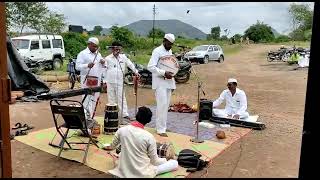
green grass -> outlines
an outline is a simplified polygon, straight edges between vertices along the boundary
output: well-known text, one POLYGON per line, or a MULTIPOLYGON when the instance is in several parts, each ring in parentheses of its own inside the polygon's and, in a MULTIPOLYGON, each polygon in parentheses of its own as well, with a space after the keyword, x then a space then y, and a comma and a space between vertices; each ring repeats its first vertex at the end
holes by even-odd
POLYGON ((282 46, 280 45, 289 46, 293 47, 295 45, 297 47, 309 48, 310 46, 310 42, 308 41, 289 41, 289 42, 273 43, 266 43, 272 45, 277 45, 282 46))

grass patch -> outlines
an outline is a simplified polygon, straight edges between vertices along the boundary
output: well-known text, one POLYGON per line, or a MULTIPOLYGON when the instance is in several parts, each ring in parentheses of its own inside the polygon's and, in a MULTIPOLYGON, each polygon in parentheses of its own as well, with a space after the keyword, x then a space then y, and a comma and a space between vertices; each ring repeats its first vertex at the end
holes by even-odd
POLYGON ((279 47, 282 45, 286 46, 290 46, 293 47, 295 45, 297 47, 309 48, 310 46, 310 41, 289 41, 289 42, 273 43, 268 43, 266 44, 275 45, 279 45, 279 47))

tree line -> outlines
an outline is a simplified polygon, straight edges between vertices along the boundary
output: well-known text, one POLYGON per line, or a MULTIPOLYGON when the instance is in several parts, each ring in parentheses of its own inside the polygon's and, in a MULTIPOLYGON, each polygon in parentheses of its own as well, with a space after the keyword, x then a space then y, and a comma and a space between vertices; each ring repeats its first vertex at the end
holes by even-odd
MULTIPOLYGON (((292 22, 291 23, 293 27, 293 31, 288 34, 290 35, 280 35, 276 38, 271 26, 260 21, 257 21, 257 23, 252 25, 245 31, 243 35, 239 34, 235 34, 232 38, 237 42, 239 42, 241 37, 247 37, 251 40, 257 43, 262 42, 286 42, 291 40, 304 41, 310 41, 312 32, 313 15, 313 11, 308 4, 294 4, 294 3, 289 6, 288 12, 292 22)), ((221 30, 220 26, 216 26, 211 28, 211 32, 207 37, 208 40, 224 40, 228 39, 225 35, 221 36, 221 30)))

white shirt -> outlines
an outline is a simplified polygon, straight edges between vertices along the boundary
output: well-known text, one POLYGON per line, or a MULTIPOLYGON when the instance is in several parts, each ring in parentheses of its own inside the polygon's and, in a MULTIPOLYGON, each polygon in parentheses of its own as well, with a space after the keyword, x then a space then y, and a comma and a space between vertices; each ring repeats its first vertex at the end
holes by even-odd
POLYGON ((166 79, 164 78, 165 72, 165 70, 160 69, 157 67, 159 59, 164 56, 168 55, 172 55, 172 51, 171 50, 167 51, 164 46, 163 43, 162 45, 158 47, 153 50, 152 55, 148 64, 147 70, 148 69, 151 73, 152 71, 152 89, 156 89, 159 87, 161 87, 169 89, 176 89, 176 86, 174 78, 170 79, 166 79))
POLYGON ((157 154, 157 148, 156 141, 152 134, 142 128, 131 125, 126 126, 122 127, 116 132, 113 140, 111 146, 114 148, 118 146, 121 142, 121 152, 119 156, 119 161, 117 166, 114 170, 109 170, 110 173, 117 176, 121 178, 140 178, 138 177, 152 178, 156 176, 157 170, 157 166, 167 162, 166 158, 159 158, 157 154))
POLYGON ((226 100, 226 104, 225 109, 228 114, 241 114, 247 111, 247 100, 245 92, 243 90, 236 88, 236 91, 233 97, 229 89, 224 90, 220 95, 220 97, 216 100, 213 103, 213 108, 214 108, 220 105, 225 100, 226 100))
POLYGON ((126 65, 133 71, 136 73, 138 73, 138 71, 135 67, 131 60, 127 58, 125 54, 119 54, 118 59, 112 54, 110 54, 105 58, 106 66, 106 68, 107 66, 103 82, 114 83, 122 84, 123 80, 123 75, 126 71, 126 65), (121 64, 121 68, 120 66, 121 64))
MULTIPOLYGON (((76 64, 76 68, 79 72, 80 70, 81 80, 81 85, 83 82, 84 78, 87 74, 90 68, 88 66, 89 63, 93 62, 94 58, 95 58, 96 52, 94 53, 91 52, 88 47, 87 48, 80 52, 77 57, 76 64)), ((98 82, 101 82, 101 78, 104 70, 105 69, 104 65, 101 64, 100 61, 102 58, 101 54, 99 52, 95 60, 94 65, 91 69, 89 75, 90 76, 94 76, 98 77, 98 82)))

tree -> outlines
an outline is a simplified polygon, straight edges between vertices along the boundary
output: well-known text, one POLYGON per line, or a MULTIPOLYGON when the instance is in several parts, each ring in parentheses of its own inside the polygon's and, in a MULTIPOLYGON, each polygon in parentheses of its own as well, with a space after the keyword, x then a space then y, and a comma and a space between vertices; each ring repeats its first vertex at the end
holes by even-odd
MULTIPOLYGON (((154 30, 154 37, 157 38, 163 38, 165 34, 165 33, 162 29, 156 28, 154 30)), ((152 29, 151 29, 148 34, 148 37, 151 38, 153 37, 153 33, 152 29)))
POLYGON ((11 2, 5 2, 5 6, 6 20, 6 29, 8 32, 13 25, 12 21, 13 11, 13 3, 11 2))
POLYGON ((53 12, 49 12, 49 13, 45 15, 45 16, 42 20, 41 25, 37 27, 36 26, 32 26, 32 28, 37 30, 38 32, 42 32, 55 34, 59 34, 62 32, 66 25, 65 20, 66 19, 63 14, 58 14, 53 12))
POLYGON ((223 37, 222 35, 220 39, 223 40, 228 40, 228 37, 225 35, 223 35, 223 37))
POLYGON ((133 38, 133 34, 129 29, 122 27, 112 26, 111 29, 111 34, 114 40, 116 40, 123 44, 123 46, 132 46, 133 44, 132 40, 133 38))
POLYGON ((102 30, 103 30, 102 26, 94 26, 94 28, 92 34, 95 35, 100 35, 102 30))
POLYGON ((271 27, 266 24, 265 24, 262 22, 257 21, 257 23, 249 27, 245 32, 245 37, 249 37, 249 39, 254 41, 255 42, 269 42, 273 40, 274 40, 275 37, 273 32, 272 31, 271 27))
POLYGON ((212 27, 211 30, 211 34, 209 35, 209 39, 219 39, 221 30, 220 26, 215 26, 217 27, 212 27))
POLYGON ((236 34, 232 37, 234 38, 236 42, 240 42, 240 38, 243 36, 239 34, 236 34))
POLYGON ((293 31, 289 34, 292 39, 297 40, 310 40, 311 38, 311 33, 313 18, 313 12, 307 4, 303 4, 299 5, 295 4, 291 4, 289 9, 289 13, 292 19, 293 31))
POLYGON ((12 22, 12 24, 20 29, 20 35, 26 27, 32 28, 40 26, 43 21, 44 16, 47 12, 48 14, 48 9, 45 3, 43 2, 10 2, 11 4, 7 7, 12 9, 8 10, 9 13, 9 17, 8 17, 10 21, 9 26, 12 22))
POLYGON ((278 36, 276 39, 275 37, 275 42, 286 42, 290 41, 290 37, 285 35, 282 35, 278 36))
POLYGON ((312 27, 313 12, 307 4, 299 4, 301 5, 295 4, 291 4, 289 10, 289 12, 291 16, 293 25, 295 30, 299 28, 304 29, 304 30, 311 29, 312 27))

